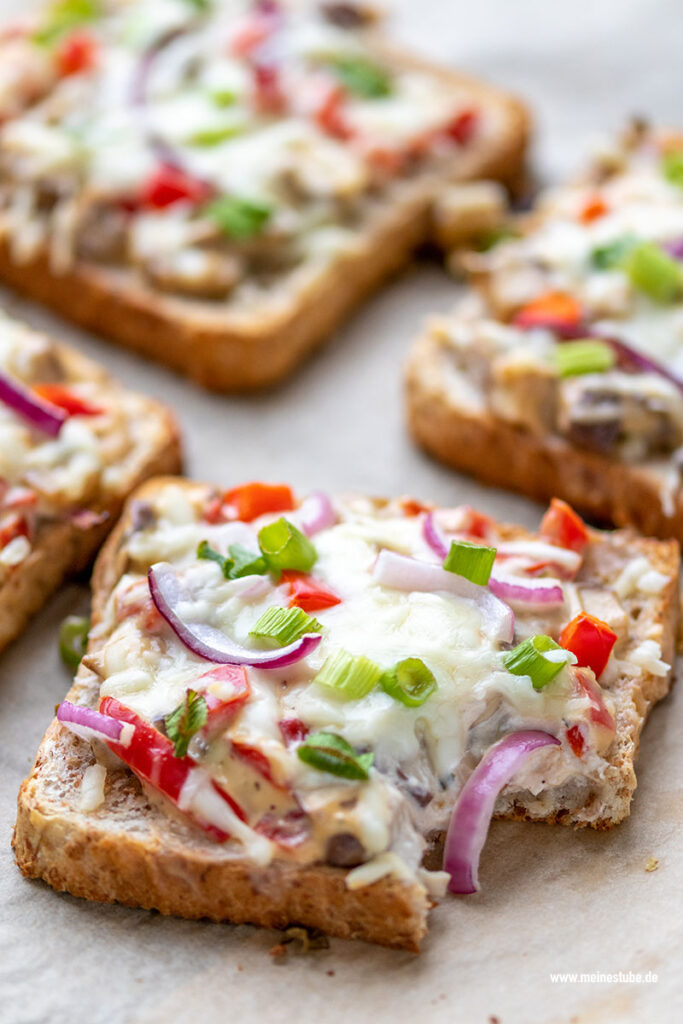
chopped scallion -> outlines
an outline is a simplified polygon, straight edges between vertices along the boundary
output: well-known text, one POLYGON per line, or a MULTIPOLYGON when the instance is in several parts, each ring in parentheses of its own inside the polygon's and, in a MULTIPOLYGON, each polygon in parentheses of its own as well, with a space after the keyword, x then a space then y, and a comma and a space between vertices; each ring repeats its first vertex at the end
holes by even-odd
POLYGON ((344 650, 338 650, 326 660, 313 681, 334 690, 343 698, 349 700, 363 699, 378 683, 383 673, 382 668, 369 659, 363 656, 355 656, 344 650))
POLYGON ((317 560, 317 553, 311 541, 289 521, 283 517, 265 526, 258 532, 258 540, 260 549, 270 568, 275 571, 290 570, 309 572, 317 560))
POLYGON ((503 662, 510 673, 520 676, 526 675, 530 677, 535 690, 540 690, 554 679, 566 665, 566 659, 555 660, 544 656, 551 651, 559 651, 563 649, 550 637, 542 634, 533 636, 525 640, 513 649, 503 655, 503 662))
POLYGON ((443 563, 443 569, 463 577, 476 584, 483 585, 487 584, 489 579, 496 555, 496 548, 480 545, 465 541, 452 541, 450 549, 443 563))
POLYGON ((71 615, 65 618, 61 624, 59 632, 59 653, 66 666, 75 671, 86 651, 90 622, 89 618, 71 615))
POLYGON ((558 344, 554 350, 554 360, 560 376, 565 377, 604 372, 610 369, 615 365, 616 359, 614 351, 608 343, 597 339, 581 339, 558 344))
POLYGON ((662 171, 666 179, 673 184, 683 188, 683 151, 679 150, 665 154, 662 160, 662 171))
POLYGON ((204 215, 215 222, 223 233, 231 238, 245 239, 254 237, 261 233, 273 211, 271 206, 263 202, 231 196, 222 196, 209 203, 203 210, 204 215))
POLYGON ((296 641, 306 634, 320 634, 323 628, 319 621, 299 608, 270 607, 261 616, 249 634, 265 640, 275 641, 278 646, 286 646, 296 641))
POLYGON ((671 303, 680 297, 683 286, 683 275, 680 264, 669 256, 660 246, 651 242, 642 242, 631 251, 627 259, 626 270, 632 285, 658 303, 666 304, 671 303))
POLYGON ((431 671, 420 658, 408 658, 403 660, 391 669, 383 673, 379 681, 380 685, 385 692, 408 707, 417 707, 422 705, 437 689, 436 679, 431 671))
POLYGON ((631 235, 625 235, 611 242, 593 249, 590 255, 590 263, 597 269, 606 270, 617 269, 623 267, 629 254, 638 243, 638 239, 631 235))

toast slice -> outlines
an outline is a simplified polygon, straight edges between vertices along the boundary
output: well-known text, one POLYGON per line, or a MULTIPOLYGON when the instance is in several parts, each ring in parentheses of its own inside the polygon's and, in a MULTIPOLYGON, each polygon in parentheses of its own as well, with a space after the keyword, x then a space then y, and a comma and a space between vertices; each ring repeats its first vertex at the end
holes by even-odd
MULTIPOLYGON (((216 391, 241 391, 270 385, 284 378, 431 235, 431 203, 446 182, 492 177, 514 188, 521 178, 529 128, 527 111, 517 100, 484 84, 388 47, 365 22, 361 7, 331 5, 303 14, 272 3, 270 16, 255 6, 238 21, 219 5, 187 6, 187 20, 159 27, 133 50, 121 44, 122 25, 129 25, 128 38, 139 39, 147 7, 113 4, 111 16, 84 26, 93 41, 92 65, 55 83, 50 94, 7 122, 0 135, 0 278, 80 324, 165 364, 216 391), (137 106, 128 110, 129 92, 119 98, 120 108, 103 107, 102 97, 122 92, 108 86, 109 62, 116 57, 116 74, 137 83, 137 106), (193 58, 192 92, 166 79, 193 58), (58 168, 49 157, 50 139, 61 148, 58 168), (131 150, 131 166, 122 167, 121 149, 131 150), (77 144, 70 129, 75 121, 80 125, 77 144), (83 169, 84 151, 90 160, 90 174, 83 169), (268 46, 279 54, 271 65, 268 46), (249 47, 250 32, 261 43, 249 47)), ((68 43, 58 32, 53 43, 58 55, 68 43)))
MULTIPOLYGON (((252 693, 224 723, 222 739, 211 741, 211 718, 189 742, 191 770, 224 742, 220 784, 244 813, 238 840, 217 832, 186 795, 171 794, 164 767, 131 770, 95 738, 92 745, 55 719, 41 744, 34 767, 20 789, 14 844, 17 863, 24 874, 86 899, 158 909, 161 913, 278 927, 294 923, 417 952, 433 893, 443 890, 444 874, 421 867, 423 856, 433 865, 458 791, 483 752, 501 735, 525 726, 550 731, 561 741, 521 769, 499 795, 495 812, 501 817, 608 828, 627 816, 636 783, 633 764, 648 711, 670 688, 678 607, 678 549, 676 543, 647 540, 628 532, 588 532, 572 512, 556 505, 538 535, 494 522, 471 509, 434 510, 411 499, 383 501, 349 497, 321 504, 320 496, 299 505, 287 488, 250 485, 222 494, 213 487, 161 478, 142 485, 100 554, 93 578, 93 623, 88 650, 67 699, 75 704, 117 714, 140 730, 143 716, 177 772, 189 767, 170 753, 178 735, 162 717, 192 679, 208 668, 155 613, 144 578, 151 563, 167 557, 178 572, 199 574, 221 588, 239 588, 243 635, 266 604, 311 608, 324 635, 319 648, 285 670, 246 669, 252 693), (499 659, 512 644, 501 640, 490 605, 473 634, 466 618, 492 595, 450 573, 471 596, 401 591, 406 561, 419 571, 442 572, 423 531, 437 519, 452 537, 497 546, 496 573, 561 589, 561 603, 551 607, 516 605, 515 639, 543 631, 556 636, 580 609, 602 617, 618 638, 597 683, 592 669, 565 666, 545 694, 534 689, 530 678, 509 674, 478 702, 451 677, 455 659, 462 658, 458 675, 480 685, 489 669, 472 668, 471 655, 499 659), (256 532, 281 515, 309 531, 318 557, 311 576, 298 572, 276 580, 265 575, 223 581, 214 553, 231 555, 230 540, 256 545, 256 532), (340 694, 316 677, 337 644, 387 665, 408 653, 421 656, 438 685, 418 708, 405 706, 381 684, 340 694), (309 731, 328 728, 345 737, 357 767, 360 750, 370 778, 361 783, 296 755, 313 740, 309 731), (399 561, 400 580, 389 585, 369 581, 385 557, 399 561), (179 691, 159 698, 170 667, 184 669, 179 691), (272 809, 294 790, 298 800, 295 817, 281 807, 275 824, 272 809), (214 558, 195 557, 199 539, 207 540, 214 558), (309 830, 296 839, 302 811, 309 830), (578 678, 588 681, 589 691, 573 689, 578 678), (151 671, 156 681, 139 677, 140 667, 151 671), (263 857, 264 835, 272 845, 263 857), (122 654, 129 641, 132 661, 122 654), (280 706, 268 710, 275 693, 280 706)), ((213 598, 203 589, 206 600, 193 622, 206 615, 213 598)), ((113 744, 126 763, 134 756, 113 744)))
POLYGON ((435 457, 488 483, 513 489, 543 501, 557 494, 598 522, 634 526, 648 535, 683 539, 683 335, 680 327, 683 305, 680 239, 683 228, 683 191, 675 174, 683 153, 681 137, 655 132, 640 125, 603 152, 581 179, 542 195, 535 210, 516 225, 517 237, 505 239, 485 253, 462 253, 457 259, 468 275, 472 290, 449 316, 435 319, 417 340, 407 366, 408 419, 416 439, 435 457))
POLYGON ((140 482, 160 472, 180 469, 179 433, 170 412, 161 404, 121 388, 103 368, 68 347, 0 314, 0 376, 21 387, 37 388, 51 414, 65 417, 58 436, 45 434, 3 403, 0 408, 0 650, 19 634, 32 616, 67 575, 85 568, 118 518, 126 497, 140 482))

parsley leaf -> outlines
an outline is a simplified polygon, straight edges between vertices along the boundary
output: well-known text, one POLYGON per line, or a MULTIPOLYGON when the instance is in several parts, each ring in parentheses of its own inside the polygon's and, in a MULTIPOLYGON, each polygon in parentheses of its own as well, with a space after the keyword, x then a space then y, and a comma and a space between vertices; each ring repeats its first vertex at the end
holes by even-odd
POLYGON ((222 196, 210 203, 204 209, 203 214, 215 222, 224 234, 230 237, 240 239, 248 239, 260 234, 273 212, 272 207, 264 202, 231 196, 222 196))
POLYGON ((207 705, 204 697, 193 689, 188 689, 184 701, 163 719, 167 735, 174 745, 174 753, 176 757, 186 757, 191 738, 206 724, 208 713, 207 705))

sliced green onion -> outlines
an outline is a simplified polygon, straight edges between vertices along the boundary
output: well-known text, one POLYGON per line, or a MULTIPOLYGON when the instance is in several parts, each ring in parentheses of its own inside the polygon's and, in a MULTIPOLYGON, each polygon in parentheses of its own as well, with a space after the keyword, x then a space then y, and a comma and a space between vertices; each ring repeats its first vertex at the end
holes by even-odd
POLYGON ((61 624, 59 632, 59 653, 65 665, 75 671, 86 651, 90 622, 89 617, 72 616, 65 617, 61 624))
POLYGON ((222 196, 207 205, 203 211, 204 215, 215 222, 223 233, 230 237, 240 239, 252 238, 260 233, 271 216, 273 211, 271 206, 265 203, 231 196, 222 196))
POLYGON ((52 45, 62 36, 81 25, 94 21, 102 14, 101 4, 97 0, 57 0, 48 9, 48 17, 46 23, 36 31, 32 38, 36 43, 44 45, 52 45))
POLYGON ((535 635, 525 640, 516 647, 503 655, 503 662, 510 673, 520 676, 525 675, 530 676, 534 689, 540 690, 555 678, 567 663, 566 660, 552 660, 545 657, 546 652, 563 650, 552 638, 546 635, 535 635))
POLYGON ((258 534, 259 547, 270 568, 276 571, 287 570, 295 570, 309 573, 317 558, 317 553, 311 541, 288 520, 282 517, 280 519, 263 527, 258 534))
POLYGON ((277 607, 270 607, 261 616, 249 634, 262 639, 275 641, 278 646, 285 646, 296 641, 306 634, 321 633, 323 628, 319 621, 298 607, 289 608, 277 607))
POLYGON ((237 137, 244 133, 244 127, 240 125, 226 126, 200 129, 193 133, 188 139, 189 144, 195 146, 208 148, 237 137))
POLYGON ((450 549, 443 563, 443 569, 463 577, 476 584, 483 585, 488 583, 496 555, 496 548, 480 545, 465 541, 452 541, 450 549))
POLYGON ((205 698, 201 694, 189 688, 182 703, 164 718, 164 725, 168 738, 174 743, 174 752, 176 757, 186 757, 190 740, 206 723, 208 716, 208 710, 205 698))
POLYGON ((350 56, 340 56, 331 62, 332 68, 347 90, 354 95, 364 98, 380 98, 389 96, 392 91, 392 82, 390 74, 375 62, 364 57, 350 56))
POLYGON ((343 698, 349 700, 363 699, 378 683, 383 673, 382 668, 366 657, 352 655, 346 651, 340 649, 326 660, 313 681, 334 690, 343 698))
POLYGON ((264 557, 258 553, 249 550, 239 544, 229 545, 228 551, 233 564, 230 573, 230 578, 235 579, 250 575, 263 575, 268 572, 268 565, 264 557))
POLYGON ((642 242, 630 252, 626 265, 626 270, 633 286, 657 302, 665 304, 673 302, 680 297, 683 284, 683 277, 680 264, 669 256, 661 247, 651 242, 642 242))
POLYGON ((673 184, 683 187, 683 151, 678 150, 665 154, 662 160, 662 171, 666 179, 673 184))
POLYGON ((383 673, 379 681, 380 685, 385 692, 408 707, 417 707, 422 705, 437 689, 436 679, 431 671, 420 658, 408 658, 403 660, 391 669, 383 673))
POLYGON ((604 372, 610 369, 615 365, 616 359, 614 351, 608 343, 597 339, 581 339, 565 342, 556 346, 554 350, 554 360, 561 377, 575 376, 584 374, 604 372))
POLYGON ((623 267, 629 254, 638 244, 638 239, 631 235, 626 235, 608 244, 594 248, 590 255, 590 262, 596 269, 607 270, 623 267))
POLYGON ((334 733, 326 732, 319 732, 310 736, 297 749, 298 757, 305 763, 321 771, 344 778, 364 781, 369 778, 369 771, 375 757, 372 753, 356 754, 353 747, 342 737, 334 733))
POLYGON ((210 97, 214 104, 219 107, 224 108, 231 106, 238 100, 238 94, 235 90, 224 88, 226 89, 215 89, 210 92, 210 97))

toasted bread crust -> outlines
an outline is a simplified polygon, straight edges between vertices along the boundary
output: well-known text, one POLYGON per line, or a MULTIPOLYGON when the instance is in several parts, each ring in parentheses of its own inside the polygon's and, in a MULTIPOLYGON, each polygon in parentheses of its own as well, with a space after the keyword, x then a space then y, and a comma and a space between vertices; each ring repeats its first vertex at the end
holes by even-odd
MULTIPOLYGON (((423 886, 386 878, 353 892, 345 888, 345 870, 317 865, 303 869, 277 863, 264 870, 228 855, 224 848, 148 799, 133 774, 123 767, 108 770, 104 805, 89 814, 78 811, 78 786, 84 770, 94 760, 91 748, 55 721, 48 730, 31 773, 20 789, 14 844, 17 863, 25 876, 44 879, 55 888, 92 899, 158 909, 163 913, 272 926, 297 923, 321 928, 333 936, 360 938, 387 946, 417 951, 425 930, 429 900, 423 886)), ((607 827, 626 815, 635 784, 633 763, 640 732, 650 706, 667 692, 671 679, 644 674, 637 682, 622 678, 611 692, 616 704, 618 738, 614 745, 604 792, 578 792, 573 805, 554 793, 555 806, 544 807, 530 794, 515 790, 498 804, 498 816, 607 827)), ((648 555, 654 567, 672 576, 669 586, 633 619, 638 637, 658 634, 664 659, 672 658, 677 614, 677 545, 644 540, 627 533, 594 536, 584 570, 587 582, 602 582, 636 552, 648 555)), ((131 520, 126 512, 98 558, 93 579, 93 623, 99 623, 109 593, 126 565, 121 543, 131 520)), ((68 699, 96 705, 100 680, 82 665, 68 699)), ((169 480, 152 480, 137 490, 136 498, 151 498, 169 480)), ((508 528, 506 537, 524 536, 522 529, 508 528)), ((180 486, 198 486, 186 481, 173 481, 180 486)))
MULTIPOLYGON (((116 493, 109 493, 90 506, 88 510, 101 515, 102 521, 83 528, 68 518, 41 526, 29 556, 9 576, 0 589, 0 651, 18 636, 32 615, 37 611, 68 575, 86 568, 117 520, 127 497, 140 483, 157 474, 179 472, 181 465, 180 439, 177 425, 169 410, 160 403, 147 399, 145 406, 147 416, 156 422, 156 442, 147 450, 142 448, 137 452, 129 477, 116 493)), ((104 370, 76 352, 59 345, 61 360, 76 375, 109 378, 104 370)))
POLYGON ((210 389, 221 392, 237 392, 270 386, 284 378, 349 315, 365 297, 408 262, 413 250, 431 236, 431 203, 444 181, 489 177, 498 179, 514 189, 521 181, 531 122, 525 107, 517 100, 483 84, 402 54, 403 64, 429 68, 437 74, 472 88, 474 97, 500 108, 504 126, 495 142, 486 140, 455 156, 455 168, 425 175, 404 184, 400 193, 381 204, 351 252, 340 255, 326 270, 303 274, 289 294, 268 305, 265 299, 258 311, 239 315, 228 306, 165 295, 151 287, 132 271, 80 262, 61 275, 51 272, 47 251, 43 250, 27 263, 14 263, 7 240, 0 238, 0 277, 14 288, 48 305, 80 325, 107 336, 145 356, 168 365, 210 389))

